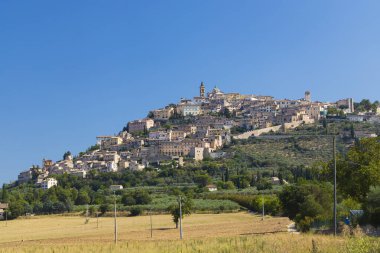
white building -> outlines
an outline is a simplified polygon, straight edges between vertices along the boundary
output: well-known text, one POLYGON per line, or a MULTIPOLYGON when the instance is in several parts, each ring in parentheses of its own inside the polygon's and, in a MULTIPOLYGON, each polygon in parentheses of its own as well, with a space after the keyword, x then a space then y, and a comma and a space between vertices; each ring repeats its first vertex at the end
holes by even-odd
POLYGON ((112 191, 122 190, 123 188, 123 186, 121 185, 111 185, 110 188, 111 192, 112 191))
POLYGON ((154 126, 154 120, 147 118, 145 119, 132 121, 128 123, 128 132, 132 133, 141 132, 147 130, 148 130, 154 126))
POLYGON ((190 152, 190 156, 194 158, 194 160, 198 161, 202 161, 204 157, 203 155, 204 153, 204 148, 202 147, 192 147, 190 152))
POLYGON ((1 203, 0 201, 0 220, 4 220, 5 218, 5 209, 8 209, 9 207, 10 206, 6 203, 1 203))
POLYGON ((58 183, 56 179, 52 178, 48 178, 46 179, 41 183, 41 187, 44 189, 49 189, 54 186, 57 186, 57 182, 58 183))
POLYGON ((129 164, 129 169, 133 171, 142 171, 145 167, 145 165, 141 164, 140 164, 136 161, 131 161, 129 164))
POLYGON ((363 115, 357 115, 351 114, 353 115, 347 115, 347 119, 352 122, 363 122, 365 120, 365 116, 363 115))
POLYGON ((117 163, 113 161, 110 161, 106 163, 108 173, 109 172, 116 172, 118 171, 118 167, 117 163))
POLYGON ((72 175, 82 178, 86 178, 87 172, 86 170, 73 170, 69 173, 72 175))
POLYGON ((195 116, 201 114, 201 106, 197 104, 189 103, 185 103, 187 104, 181 104, 177 106, 177 112, 182 115, 185 116, 191 116, 189 115, 195 116))
POLYGON ((212 192, 217 191, 217 186, 212 184, 208 185, 205 187, 209 190, 208 191, 212 192))
POLYGON ((171 139, 172 131, 153 131, 149 133, 149 139, 154 140, 170 141, 171 139))

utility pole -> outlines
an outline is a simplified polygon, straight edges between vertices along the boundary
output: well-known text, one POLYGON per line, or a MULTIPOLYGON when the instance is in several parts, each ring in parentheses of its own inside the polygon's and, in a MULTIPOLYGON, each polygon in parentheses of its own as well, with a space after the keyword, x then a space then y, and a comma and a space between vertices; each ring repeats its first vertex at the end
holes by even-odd
POLYGON ((180 211, 179 216, 180 233, 180 237, 181 241, 183 239, 182 228, 182 202, 181 204, 182 200, 180 195, 179 198, 179 207, 180 211))
POLYGON ((116 212, 116 199, 115 190, 114 192, 114 242, 116 245, 117 241, 117 227, 116 212))
POLYGON ((263 194, 262 197, 262 203, 263 201, 262 209, 262 222, 264 220, 265 212, 265 199, 263 194))
POLYGON ((89 206, 87 203, 86 208, 86 219, 85 223, 86 225, 89 221, 89 217, 88 219, 89 213, 89 206))
POLYGON ((150 210, 150 225, 151 239, 153 236, 153 231, 152 218, 152 214, 150 210))
POLYGON ((99 221, 98 212, 96 213, 97 221, 97 230, 99 227, 99 221))
POLYGON ((334 130, 333 141, 333 150, 334 168, 334 211, 333 209, 334 215, 334 236, 336 236, 337 232, 337 195, 336 197, 337 189, 337 169, 336 152, 336 139, 335 132, 334 130))
POLYGON ((5 225, 7 228, 7 211, 5 211, 5 218, 6 220, 5 225))

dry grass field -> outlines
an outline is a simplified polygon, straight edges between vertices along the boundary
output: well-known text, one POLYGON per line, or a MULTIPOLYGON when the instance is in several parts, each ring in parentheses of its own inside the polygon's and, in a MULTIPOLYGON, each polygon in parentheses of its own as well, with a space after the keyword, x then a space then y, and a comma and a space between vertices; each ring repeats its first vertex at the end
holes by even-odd
MULTIPOLYGON (((184 219, 184 240, 180 242, 178 231, 174 227, 170 215, 161 215, 153 216, 153 238, 150 237, 150 216, 128 217, 118 218, 118 245, 113 245, 113 218, 99 218, 99 228, 97 228, 97 219, 92 217, 86 225, 84 217, 56 216, 45 216, 9 221, 6 228, 4 222, 0 222, 0 252, 79 252, 128 252, 137 253, 180 252, 184 253, 203 252, 311 252, 313 239, 317 248, 318 252, 362 252, 360 251, 350 251, 350 240, 343 238, 335 238, 328 236, 302 235, 287 234, 287 225, 291 223, 287 218, 274 218, 268 217, 262 222, 260 217, 245 213, 234 213, 230 214, 194 214, 184 219)), ((364 240, 363 244, 380 242, 364 240)))
MULTIPOLYGON (((0 228, 1 234, 0 241, 0 245, 18 243, 26 243, 38 241, 46 243, 51 242, 57 243, 90 242, 113 242, 113 238, 114 219, 109 217, 99 218, 99 228, 97 228, 97 218, 91 218, 89 222, 85 225, 85 218, 73 216, 39 216, 26 219, 21 219, 9 221, 7 227, 4 226, 4 222, 0 223, 0 228)), ((184 238, 193 239, 209 237, 231 236, 255 233, 259 233, 283 231, 287 231, 287 225, 291 223, 287 218, 275 218, 267 217, 263 222, 260 217, 245 213, 233 213, 229 214, 194 214, 183 219, 183 226, 184 238)), ((117 219, 118 227, 118 237, 120 241, 133 240, 152 240, 150 236, 150 220, 149 216, 138 216, 136 217, 120 217, 117 219)), ((152 216, 153 230, 153 240, 173 240, 178 239, 179 233, 169 215, 156 215, 152 216)))

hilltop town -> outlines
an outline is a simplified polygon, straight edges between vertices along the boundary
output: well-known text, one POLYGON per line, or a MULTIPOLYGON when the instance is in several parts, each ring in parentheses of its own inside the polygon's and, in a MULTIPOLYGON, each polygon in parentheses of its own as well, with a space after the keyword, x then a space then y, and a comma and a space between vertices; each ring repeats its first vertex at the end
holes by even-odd
POLYGON ((244 95, 237 93, 225 93, 216 87, 206 93, 206 88, 203 81, 199 88, 199 96, 189 99, 182 98, 179 103, 167 105, 163 108, 150 111, 146 118, 139 119, 129 122, 120 133, 114 136, 96 136, 97 144, 85 151, 74 157, 68 151, 64 156, 63 160, 54 162, 48 159, 43 160, 42 166, 34 166, 18 175, 18 184, 33 181, 44 189, 48 189, 58 183, 51 175, 70 174, 85 178, 90 171, 94 170, 102 172, 117 172, 125 170, 139 171, 147 167, 154 168, 158 165, 165 163, 172 163, 176 166, 183 166, 186 162, 200 161, 206 158, 218 158, 220 154, 219 150, 230 143, 232 139, 247 139, 252 136, 258 136, 265 133, 283 131, 307 124, 312 124, 319 121, 329 115, 335 116, 344 115, 348 119, 354 121, 372 120, 379 121, 379 117, 375 115, 379 110, 370 114, 355 114, 354 103, 352 97, 333 102, 326 102, 312 101, 311 91, 306 91, 303 98, 293 100, 287 99, 276 99, 272 96, 244 95))

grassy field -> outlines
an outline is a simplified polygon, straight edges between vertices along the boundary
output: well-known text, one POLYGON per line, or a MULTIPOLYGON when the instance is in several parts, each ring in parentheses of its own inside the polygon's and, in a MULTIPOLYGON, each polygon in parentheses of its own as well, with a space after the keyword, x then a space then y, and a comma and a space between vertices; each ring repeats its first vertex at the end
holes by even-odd
POLYGON ((92 218, 86 225, 83 217, 45 216, 9 221, 6 228, 4 222, 0 223, 0 252, 88 252, 153 252, 186 252, 190 253, 195 252, 311 252, 314 239, 315 252, 371 252, 369 251, 355 251, 358 245, 364 245, 361 247, 379 247, 373 249, 380 249, 379 241, 371 241, 365 238, 361 241, 342 238, 335 238, 328 236, 287 234, 287 225, 291 223, 287 218, 274 218, 268 217, 262 222, 260 217, 245 213, 234 213, 230 214, 202 214, 192 215, 184 219, 184 240, 180 242, 178 232, 168 215, 161 215, 153 216, 153 238, 150 237, 150 227, 149 216, 125 217, 118 219, 118 245, 113 245, 113 218, 99 218, 99 229, 96 218, 92 218))

